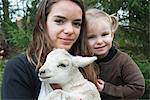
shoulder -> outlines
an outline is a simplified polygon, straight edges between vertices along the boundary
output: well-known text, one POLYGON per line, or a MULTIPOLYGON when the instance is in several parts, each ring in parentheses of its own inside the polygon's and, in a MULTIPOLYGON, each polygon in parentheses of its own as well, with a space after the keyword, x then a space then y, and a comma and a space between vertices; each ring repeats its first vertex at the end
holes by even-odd
POLYGON ((34 68, 32 64, 29 63, 25 54, 19 54, 14 57, 8 60, 8 62, 6 64, 5 69, 11 71, 15 71, 22 70, 20 71, 31 69, 32 68, 33 69, 34 68))
POLYGON ((126 52, 122 52, 121 50, 117 49, 117 54, 122 57, 130 57, 126 52))
POLYGON ((132 60, 131 56, 128 54, 119 50, 118 48, 117 51, 116 57, 122 61, 125 61, 132 60))
POLYGON ((6 67, 9 66, 7 67, 11 66, 16 67, 14 66, 18 67, 16 66, 22 66, 23 65, 24 66, 27 62, 27 60, 25 54, 18 54, 17 56, 13 57, 7 61, 9 62, 6 63, 6 67))
POLYGON ((16 55, 16 56, 11 58, 11 59, 8 60, 7 64, 13 64, 22 63, 26 63, 27 61, 26 55, 24 54, 20 54, 16 55))
POLYGON ((137 69, 138 67, 138 66, 132 58, 131 56, 126 53, 119 50, 118 50, 117 54, 118 52, 118 61, 120 61, 120 63, 121 63, 123 68, 130 69, 137 69))
POLYGON ((133 67, 133 66, 137 67, 137 65, 130 55, 126 53, 121 51, 118 49, 117 48, 117 52, 115 56, 113 57, 112 61, 116 66, 116 62, 118 66, 122 66, 123 67, 124 66, 129 67, 129 66, 133 67))

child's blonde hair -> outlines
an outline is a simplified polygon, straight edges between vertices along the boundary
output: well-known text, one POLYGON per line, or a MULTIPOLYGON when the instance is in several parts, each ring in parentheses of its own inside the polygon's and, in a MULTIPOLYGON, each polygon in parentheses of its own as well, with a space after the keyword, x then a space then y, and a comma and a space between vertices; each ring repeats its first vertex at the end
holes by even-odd
POLYGON ((89 9, 86 11, 87 24, 89 20, 96 20, 100 18, 100 17, 104 17, 108 19, 107 20, 111 25, 111 30, 113 34, 115 33, 118 27, 118 17, 114 16, 115 15, 110 15, 103 11, 98 9, 93 8, 89 9))

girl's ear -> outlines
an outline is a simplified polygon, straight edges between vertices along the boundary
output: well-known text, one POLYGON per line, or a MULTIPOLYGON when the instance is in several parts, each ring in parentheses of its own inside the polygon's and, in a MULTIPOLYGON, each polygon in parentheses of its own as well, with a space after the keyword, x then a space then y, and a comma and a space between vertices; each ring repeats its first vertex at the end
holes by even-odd
POLYGON ((116 34, 115 33, 118 27, 118 17, 114 16, 115 15, 110 15, 110 17, 112 21, 112 34, 116 34))

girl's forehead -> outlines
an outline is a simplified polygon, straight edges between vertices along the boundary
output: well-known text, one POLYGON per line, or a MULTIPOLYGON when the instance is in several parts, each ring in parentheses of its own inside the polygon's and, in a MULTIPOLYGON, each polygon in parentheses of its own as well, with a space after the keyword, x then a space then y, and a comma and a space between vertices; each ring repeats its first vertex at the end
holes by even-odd
POLYGON ((62 15, 68 16, 72 18, 74 18, 75 16, 75 18, 78 17, 76 18, 82 19, 82 9, 79 7, 81 6, 79 6, 75 3, 69 0, 63 0, 61 1, 60 1, 54 4, 53 5, 51 9, 51 12, 49 14, 53 16, 62 15))

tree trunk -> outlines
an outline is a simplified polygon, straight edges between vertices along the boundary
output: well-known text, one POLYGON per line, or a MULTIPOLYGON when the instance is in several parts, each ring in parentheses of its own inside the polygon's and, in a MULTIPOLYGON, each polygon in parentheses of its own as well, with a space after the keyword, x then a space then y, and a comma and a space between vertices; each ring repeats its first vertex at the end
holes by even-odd
POLYGON ((4 21, 9 22, 10 21, 9 14, 9 1, 7 0, 2 0, 3 10, 4 15, 3 13, 3 15, 4 21))
MULTIPOLYGON (((145 9, 144 13, 145 11, 145 19, 144 17, 145 21, 145 26, 144 24, 145 27, 145 31, 146 29, 145 33, 145 37, 144 50, 144 55, 146 55, 146 57, 150 59, 150 14, 149 16, 150 12, 149 9, 145 9)), ((149 5, 146 6, 150 7, 149 5)))

